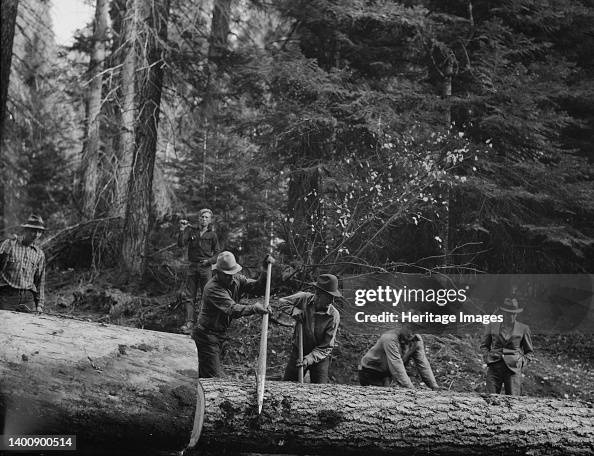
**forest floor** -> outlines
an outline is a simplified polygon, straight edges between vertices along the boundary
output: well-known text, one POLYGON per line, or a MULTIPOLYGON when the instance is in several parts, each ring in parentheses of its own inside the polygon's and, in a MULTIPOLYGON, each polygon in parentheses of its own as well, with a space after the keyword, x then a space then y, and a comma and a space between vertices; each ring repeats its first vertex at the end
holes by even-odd
MULTIPOLYGON (((114 287, 118 273, 109 270, 93 275, 72 270, 49 273, 46 312, 94 321, 168 332, 178 332, 184 321, 185 313, 175 291, 162 294, 148 288, 140 291, 114 287)), ((533 336, 535 359, 526 369, 523 384, 523 395, 580 400, 594 402, 594 335, 577 333, 558 335, 539 334, 535 332, 533 336)), ((438 383, 448 389, 460 392, 485 392, 485 380, 486 368, 483 364, 479 350, 480 336, 479 332, 462 336, 452 335, 423 335, 428 356, 438 383)), ((260 319, 254 315, 233 322, 223 349, 223 363, 227 376, 242 379, 253 378, 258 354, 260 319)), ((337 348, 333 352, 330 369, 330 380, 335 383, 358 384, 357 367, 361 357, 375 342, 377 335, 351 334, 344 327, 339 331, 337 348)), ((271 323, 269 329, 267 378, 281 380, 289 350, 292 333, 291 328, 271 323)), ((410 369, 411 379, 420 388, 425 388, 415 370, 410 369)))

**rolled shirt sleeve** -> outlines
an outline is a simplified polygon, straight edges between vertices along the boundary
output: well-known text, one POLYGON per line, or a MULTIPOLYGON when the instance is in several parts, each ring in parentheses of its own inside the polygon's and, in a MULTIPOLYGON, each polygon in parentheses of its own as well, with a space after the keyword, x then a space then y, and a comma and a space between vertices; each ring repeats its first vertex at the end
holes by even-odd
POLYGON ((434 389, 438 387, 435 377, 430 364, 426 356, 425 352, 424 343, 420 335, 416 335, 415 338, 414 349, 412 355, 415 365, 420 375, 424 382, 429 388, 434 389))
POLYGON ((384 350, 386 354, 388 367, 393 382, 395 382, 404 387, 413 388, 413 385, 406 371, 400 352, 400 345, 397 337, 394 337, 384 342, 384 350))
POLYGON ((279 302, 278 308, 281 312, 292 317, 296 316, 303 313, 303 310, 299 308, 299 303, 306 298, 306 294, 303 292, 299 292, 292 295, 278 299, 278 304, 279 302))

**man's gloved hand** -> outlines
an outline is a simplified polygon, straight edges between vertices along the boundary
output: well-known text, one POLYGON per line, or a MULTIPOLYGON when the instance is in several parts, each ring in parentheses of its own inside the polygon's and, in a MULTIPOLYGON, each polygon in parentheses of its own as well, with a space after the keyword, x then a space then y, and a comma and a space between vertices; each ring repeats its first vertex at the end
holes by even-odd
POLYGON ((306 368, 309 366, 313 364, 313 359, 308 355, 304 357, 302 361, 298 360, 296 362, 296 366, 298 367, 302 367, 306 368))
POLYGON ((185 230, 186 227, 189 226, 189 221, 184 219, 181 219, 179 222, 179 230, 181 231, 185 230))
POLYGON ((264 307, 264 305, 260 303, 255 303, 254 306, 255 313, 262 315, 270 313, 270 307, 264 307))
POLYGON ((264 259, 262 263, 262 267, 267 270, 268 264, 274 264, 276 261, 269 253, 264 259))
POLYGON ((304 321, 304 312, 298 309, 294 309, 292 314, 291 317, 298 323, 303 323, 304 321))
POLYGON ((200 264, 205 267, 207 266, 210 266, 211 264, 209 260, 205 260, 200 264))

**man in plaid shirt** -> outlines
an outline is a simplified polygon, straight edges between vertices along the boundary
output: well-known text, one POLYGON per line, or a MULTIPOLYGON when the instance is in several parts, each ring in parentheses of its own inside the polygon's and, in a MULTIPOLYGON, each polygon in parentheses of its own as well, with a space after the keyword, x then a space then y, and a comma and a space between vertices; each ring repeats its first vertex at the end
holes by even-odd
POLYGON ((29 312, 34 310, 40 313, 43 309, 44 303, 45 271, 45 256, 41 248, 36 245, 36 241, 40 238, 42 233, 45 229, 42 217, 33 214, 22 226, 23 232, 22 236, 17 237, 3 241, 0 245, 0 309, 29 312))

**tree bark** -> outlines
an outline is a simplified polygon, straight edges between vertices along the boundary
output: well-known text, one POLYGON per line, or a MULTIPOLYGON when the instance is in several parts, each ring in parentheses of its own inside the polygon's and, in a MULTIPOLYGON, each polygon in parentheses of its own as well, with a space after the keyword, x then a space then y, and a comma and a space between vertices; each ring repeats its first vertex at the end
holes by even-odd
MULTIPOLYGON (((444 455, 590 455, 594 450, 594 410, 592 404, 539 398, 468 394, 342 385, 319 385, 267 381, 262 414, 257 414, 255 381, 247 382, 218 379, 201 379, 205 394, 204 426, 197 450, 219 454, 224 451, 301 454, 333 454, 400 455, 421 454, 444 455)), ((189 440, 197 395, 195 347, 191 340, 184 336, 51 317, 0 311, 0 403, 4 434, 76 434, 80 448, 152 450, 182 448, 189 440)))
MULTIPOLYGON (((8 94, 9 81, 13 50, 13 44, 16 21, 18 6, 18 0, 4 0, 0 5, 1 26, 0 31, 0 119, 0 143, 4 138, 4 127, 8 94)), ((7 235, 4 231, 6 226, 5 219, 6 208, 5 199, 5 193, 7 190, 10 171, 6 165, 8 159, 6 149, 2 143, 0 151, 0 234, 7 235)))
POLYGON ((204 93, 202 108, 204 137, 203 138, 202 171, 202 184, 204 188, 204 197, 207 198, 206 176, 208 145, 208 138, 211 130, 216 137, 218 130, 216 118, 219 110, 219 104, 217 99, 213 94, 217 85, 215 77, 218 72, 218 65, 221 59, 228 51, 228 37, 230 30, 229 24, 231 13, 231 8, 232 0, 214 0, 213 7, 209 40, 208 57, 206 65, 207 78, 204 93))
POLYGON ((137 38, 140 43, 146 43, 142 54, 147 60, 137 61, 137 66, 141 68, 137 73, 138 113, 135 126, 135 141, 134 154, 128 188, 126 211, 123 234, 122 262, 126 270, 132 277, 138 278, 143 274, 148 244, 148 236, 150 228, 153 178, 163 77, 163 60, 164 46, 167 36, 167 25, 169 9, 169 0, 143 0, 137 17, 141 20, 137 24, 139 31, 137 38))
POLYGON ((18 0, 3 0, 0 6, 1 14, 1 25, 2 23, 0 38, 1 38, 0 55, 0 141, 3 137, 5 116, 8 93, 9 79, 11 67, 13 42, 18 6, 18 0))
POLYGON ((206 394, 205 420, 199 447, 205 449, 221 446, 228 450, 301 454, 335 454, 340 453, 408 455, 415 454, 448 455, 517 455, 536 454, 559 455, 585 455, 594 452, 594 410, 591 404, 534 398, 493 395, 481 395, 339 385, 321 385, 280 382, 267 382, 262 414, 257 416, 255 384, 203 379, 202 383, 206 394))
POLYGON ((135 81, 137 29, 139 10, 139 5, 142 0, 127 0, 123 22, 121 38, 122 60, 122 69, 120 74, 121 86, 119 93, 121 100, 121 125, 119 134, 117 155, 118 163, 115 179, 113 202, 111 216, 125 216, 128 187, 135 147, 134 140, 134 124, 136 116, 135 93, 135 81))
POLYGON ((88 220, 94 218, 97 201, 97 185, 99 178, 100 130, 100 121, 103 79, 102 75, 106 53, 106 43, 107 37, 109 0, 97 0, 96 4, 93 39, 93 44, 88 73, 90 80, 87 97, 86 110, 86 139, 83 149, 81 164, 82 208, 83 217, 88 220))
POLYGON ((38 316, 0 310, 0 426, 5 434, 77 435, 77 449, 131 449, 143 454, 160 449, 180 449, 188 442, 193 422, 196 400, 197 372, 197 358, 195 345, 191 339, 179 335, 86 322, 46 315, 38 316))

